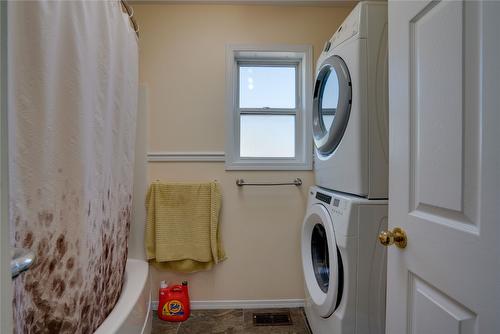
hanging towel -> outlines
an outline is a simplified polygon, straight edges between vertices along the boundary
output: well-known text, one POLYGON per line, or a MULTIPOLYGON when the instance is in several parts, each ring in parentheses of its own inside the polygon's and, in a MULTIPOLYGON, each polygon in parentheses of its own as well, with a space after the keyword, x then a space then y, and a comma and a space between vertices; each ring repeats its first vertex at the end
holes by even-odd
POLYGON ((221 196, 219 185, 215 182, 190 184, 153 182, 151 185, 146 198, 147 220, 145 238, 147 260, 158 268, 168 270, 172 270, 180 272, 192 272, 211 269, 214 264, 227 259, 221 243, 219 225, 218 223, 221 204, 221 196))

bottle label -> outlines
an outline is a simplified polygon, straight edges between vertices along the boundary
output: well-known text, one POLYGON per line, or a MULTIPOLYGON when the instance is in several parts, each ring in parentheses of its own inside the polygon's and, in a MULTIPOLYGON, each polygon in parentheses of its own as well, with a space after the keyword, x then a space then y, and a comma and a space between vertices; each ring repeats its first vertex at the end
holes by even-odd
POLYGON ((168 302, 163 306, 162 314, 165 316, 180 316, 184 315, 184 310, 183 305, 180 301, 176 300, 172 300, 168 302))

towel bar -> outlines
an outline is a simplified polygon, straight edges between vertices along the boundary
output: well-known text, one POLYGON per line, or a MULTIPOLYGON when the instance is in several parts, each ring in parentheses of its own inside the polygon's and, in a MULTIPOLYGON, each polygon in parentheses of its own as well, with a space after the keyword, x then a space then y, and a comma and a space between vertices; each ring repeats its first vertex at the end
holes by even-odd
POLYGON ((292 182, 275 182, 255 183, 250 183, 240 178, 236 180, 236 185, 240 187, 243 186, 271 186, 290 185, 301 186, 303 181, 299 178, 294 179, 292 182))

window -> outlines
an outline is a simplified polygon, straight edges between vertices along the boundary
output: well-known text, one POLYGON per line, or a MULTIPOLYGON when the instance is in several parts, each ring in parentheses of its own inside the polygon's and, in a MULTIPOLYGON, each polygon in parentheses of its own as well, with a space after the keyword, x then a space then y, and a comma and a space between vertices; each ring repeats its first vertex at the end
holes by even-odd
POLYGON ((270 47, 246 46, 229 46, 227 52, 227 71, 226 75, 227 85, 226 150, 226 169, 251 170, 307 170, 312 168, 312 144, 310 131, 311 107, 311 57, 312 51, 310 46, 270 47))

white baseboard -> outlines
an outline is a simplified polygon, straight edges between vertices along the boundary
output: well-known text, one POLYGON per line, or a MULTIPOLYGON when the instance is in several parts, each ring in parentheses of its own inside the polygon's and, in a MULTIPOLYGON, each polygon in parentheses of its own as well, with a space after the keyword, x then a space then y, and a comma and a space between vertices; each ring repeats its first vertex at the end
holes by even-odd
MULTIPOLYGON (((304 299, 278 299, 276 300, 222 300, 200 301, 191 301, 191 309, 196 310, 221 309, 250 309, 273 308, 295 308, 304 306, 304 299)), ((158 301, 152 301, 150 306, 154 309, 158 309, 158 301)))

